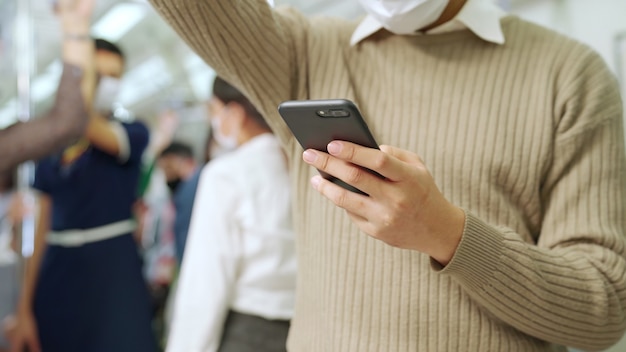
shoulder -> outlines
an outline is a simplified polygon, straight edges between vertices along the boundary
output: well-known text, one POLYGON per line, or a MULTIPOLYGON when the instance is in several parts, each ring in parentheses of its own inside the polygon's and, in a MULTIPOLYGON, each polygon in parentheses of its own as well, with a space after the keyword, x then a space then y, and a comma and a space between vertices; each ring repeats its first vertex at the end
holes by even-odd
POLYGON ((120 122, 120 124, 125 131, 128 137, 128 142, 131 148, 131 151, 135 150, 143 150, 147 145, 149 141, 150 137, 150 133, 147 127, 144 123, 137 121, 128 123, 126 122, 120 122))
POLYGON ((201 182, 206 182, 206 180, 227 179, 231 183, 240 183, 245 181, 256 168, 257 164, 266 162, 268 158, 273 156, 275 151, 280 151, 280 145, 274 136, 268 138, 264 136, 262 139, 258 139, 254 141, 254 147, 248 143, 232 151, 210 161, 203 169, 200 176, 201 182))
POLYGON ((214 159, 204 166, 198 175, 199 183, 203 183, 203 184, 216 182, 220 180, 223 182, 227 181, 230 182, 234 182, 234 180, 240 172, 240 168, 237 162, 237 158, 232 155, 237 152, 234 151, 214 159))
POLYGON ((502 24, 506 39, 505 47, 514 47, 526 50, 532 50, 540 58, 549 55, 554 55, 562 59, 575 60, 578 58, 588 59, 592 56, 595 60, 601 57, 588 45, 581 42, 565 34, 525 20, 515 16, 508 16, 503 19, 502 24))
POLYGON ((605 61, 600 54, 588 45, 557 31, 524 20, 514 16, 509 16, 502 20, 506 39, 504 50, 509 50, 511 55, 524 58, 525 62, 519 62, 518 65, 527 66, 534 70, 538 70, 548 75, 545 79, 554 83, 558 89, 571 88, 575 81, 593 76, 602 76, 605 81, 611 81, 614 77, 605 61))
POLYGON ((230 151, 218 157, 213 159, 206 165, 205 170, 212 170, 211 173, 221 173, 226 172, 229 170, 240 170, 242 167, 241 162, 240 149, 235 149, 237 150, 230 151))
POLYGON ((149 131, 147 127, 143 122, 139 121, 134 121, 132 122, 120 122, 121 126, 130 133, 145 134, 145 135, 149 134, 149 131))

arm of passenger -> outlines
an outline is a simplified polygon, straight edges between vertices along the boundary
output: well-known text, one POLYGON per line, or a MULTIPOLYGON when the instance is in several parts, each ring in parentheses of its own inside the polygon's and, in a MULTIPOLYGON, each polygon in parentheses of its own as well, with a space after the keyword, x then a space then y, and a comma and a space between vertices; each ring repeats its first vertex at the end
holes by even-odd
POLYGON ((125 161, 128 150, 128 138, 121 124, 117 121, 113 121, 106 118, 93 111, 87 127, 85 135, 88 141, 96 148, 110 155, 118 157, 121 161, 125 161))
POLYGON ((51 209, 51 199, 46 195, 42 193, 37 197, 38 208, 35 234, 34 251, 31 257, 27 259, 25 267, 25 277, 23 283, 22 291, 18 306, 18 315, 28 314, 32 315, 33 304, 35 287, 37 282, 43 254, 47 246, 46 241, 47 234, 50 229, 51 209))
POLYGON ((149 142, 149 131, 142 123, 138 122, 127 124, 112 120, 108 120, 98 115, 92 117, 86 132, 87 138, 92 145, 99 150, 110 155, 117 157, 120 163, 135 162, 140 162, 143 154, 149 142))
POLYGON ((171 332, 168 341, 167 351, 172 352, 197 351, 217 351, 236 282, 236 276, 239 254, 235 221, 233 216, 237 202, 236 186, 226 177, 221 177, 212 173, 209 166, 203 170, 194 204, 190 228, 176 293, 174 312, 171 332))
POLYGON ((544 201, 542 227, 536 244, 527 243, 514 231, 490 225, 468 213, 464 235, 452 260, 442 271, 461 284, 469 295, 493 316, 521 331, 545 341, 587 350, 604 350, 619 340, 626 328, 626 163, 621 105, 617 83, 601 58, 594 54, 586 55, 574 55, 578 68, 569 74, 571 80, 563 83, 556 97, 557 132, 555 138, 553 162, 548 171, 541 190, 544 201))
POLYGON ((67 2, 60 3, 61 7, 59 13, 63 35, 63 60, 65 64, 53 108, 43 116, 25 123, 18 123, 0 131, 0 150, 2 154, 0 161, 0 173, 7 170, 19 163, 28 160, 36 160, 57 151, 70 144, 82 136, 86 128, 89 116, 87 111, 92 99, 91 88, 95 83, 95 74, 93 66, 94 45, 89 36, 90 17, 93 4, 93 0, 83 0, 69 7, 67 2))
POLYGON ((278 104, 285 100, 294 99, 306 84, 306 39, 309 21, 293 9, 272 9, 265 0, 232 0, 228 1, 216 0, 151 0, 155 8, 188 44, 223 78, 241 90, 267 119, 275 134, 283 141, 289 140, 291 136, 288 129, 276 111, 278 104))
POLYGON ((59 150, 73 142, 81 136, 87 123, 87 114, 80 88, 83 72, 77 67, 65 64, 63 73, 54 107, 45 115, 40 118, 24 123, 18 123, 0 131, 0 150, 2 154, 0 161, 0 172, 3 172, 26 160, 36 160, 59 150))

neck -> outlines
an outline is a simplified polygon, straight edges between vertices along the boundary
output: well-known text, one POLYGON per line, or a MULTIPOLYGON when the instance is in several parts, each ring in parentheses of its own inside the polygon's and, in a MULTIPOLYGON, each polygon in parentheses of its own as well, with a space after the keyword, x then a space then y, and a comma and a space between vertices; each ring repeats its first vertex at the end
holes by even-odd
POLYGON ((242 145, 246 143, 252 139, 262 134, 270 132, 267 129, 251 124, 247 128, 243 129, 239 135, 238 142, 239 145, 242 145))
POLYGON ((453 19, 461 10, 468 0, 450 0, 447 6, 438 20, 424 28, 420 29, 420 31, 427 31, 447 22, 453 19))

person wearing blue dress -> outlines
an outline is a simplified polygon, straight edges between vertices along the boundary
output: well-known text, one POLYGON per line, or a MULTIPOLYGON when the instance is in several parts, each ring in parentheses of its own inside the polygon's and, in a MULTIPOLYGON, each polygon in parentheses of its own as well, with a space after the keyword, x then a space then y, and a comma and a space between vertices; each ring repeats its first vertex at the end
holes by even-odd
POLYGON ((30 259, 19 309, 16 343, 32 352, 150 352, 158 350, 151 325, 152 307, 148 289, 142 274, 138 247, 133 236, 136 224, 133 218, 132 208, 136 198, 142 154, 148 144, 149 132, 142 123, 122 123, 105 117, 118 91, 124 60, 122 52, 114 45, 102 40, 96 40, 95 66, 99 79, 94 95, 92 112, 85 136, 74 145, 53 156, 40 161, 37 167, 34 188, 40 191, 40 213, 34 253, 30 259))

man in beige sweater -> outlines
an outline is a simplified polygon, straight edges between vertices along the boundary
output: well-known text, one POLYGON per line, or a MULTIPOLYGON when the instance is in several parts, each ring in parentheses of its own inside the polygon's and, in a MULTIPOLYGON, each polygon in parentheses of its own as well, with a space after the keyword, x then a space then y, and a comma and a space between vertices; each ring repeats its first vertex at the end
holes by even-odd
POLYGON ((296 308, 287 348, 294 351, 561 351, 567 346, 593 350, 604 349, 619 340, 626 326, 626 173, 621 102, 616 81, 600 57, 589 48, 566 37, 503 13, 488 0, 458 0, 394 1, 360 0, 370 14, 358 24, 335 18, 307 18, 291 8, 273 9, 263 0, 151 0, 158 11, 219 74, 242 89, 261 110, 284 145, 291 162, 295 207, 299 272, 296 308), (330 143, 329 154, 301 149, 275 109, 283 100, 345 98, 356 102, 379 143, 390 144, 376 151, 341 142, 330 143), (370 198, 348 192, 318 177, 315 168, 322 169, 370 194, 370 198), (361 171, 354 164, 374 169, 387 178, 383 181, 361 171))

